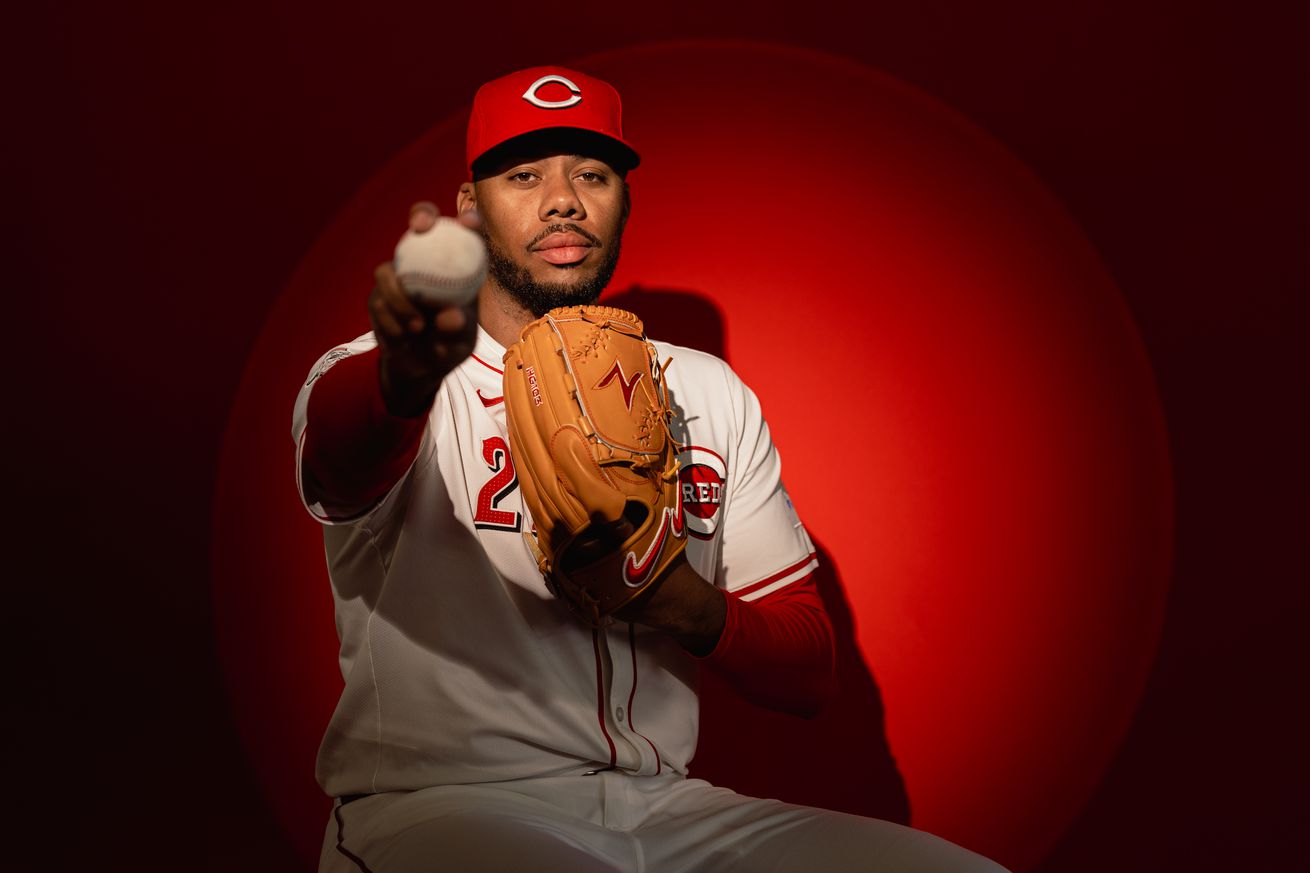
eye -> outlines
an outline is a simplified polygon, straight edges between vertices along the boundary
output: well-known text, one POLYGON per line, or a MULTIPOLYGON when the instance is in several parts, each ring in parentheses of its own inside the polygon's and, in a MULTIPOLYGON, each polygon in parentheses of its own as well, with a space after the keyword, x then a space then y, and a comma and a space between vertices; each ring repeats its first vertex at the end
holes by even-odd
POLYGON ((597 171, 589 170, 578 173, 578 179, 585 182, 592 183, 604 183, 608 180, 606 175, 597 171))
POLYGON ((513 173, 508 176, 508 179, 513 182, 520 183, 529 183, 535 179, 535 174, 529 171, 524 170, 513 173))

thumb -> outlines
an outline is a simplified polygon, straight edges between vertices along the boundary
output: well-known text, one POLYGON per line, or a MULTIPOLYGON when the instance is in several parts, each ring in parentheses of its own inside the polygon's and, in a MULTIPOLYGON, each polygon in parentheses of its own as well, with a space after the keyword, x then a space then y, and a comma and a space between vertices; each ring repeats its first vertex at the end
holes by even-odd
POLYGON ((480 231, 483 226, 483 221, 479 212, 475 208, 471 208, 459 213, 457 217, 459 223, 468 228, 475 231, 480 231))
POLYGON ((415 203, 410 207, 409 218, 409 229, 416 233, 424 233, 434 226, 439 215, 439 211, 436 205, 430 201, 420 201, 415 203))

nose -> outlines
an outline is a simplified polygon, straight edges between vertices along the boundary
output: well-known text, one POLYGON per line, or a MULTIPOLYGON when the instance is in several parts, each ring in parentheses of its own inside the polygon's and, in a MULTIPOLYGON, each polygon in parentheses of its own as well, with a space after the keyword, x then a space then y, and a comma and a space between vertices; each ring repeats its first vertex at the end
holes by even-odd
POLYGON ((541 201, 539 209, 539 217, 544 221, 567 218, 577 220, 584 220, 586 216, 585 208, 572 181, 566 172, 552 172, 543 180, 541 201))

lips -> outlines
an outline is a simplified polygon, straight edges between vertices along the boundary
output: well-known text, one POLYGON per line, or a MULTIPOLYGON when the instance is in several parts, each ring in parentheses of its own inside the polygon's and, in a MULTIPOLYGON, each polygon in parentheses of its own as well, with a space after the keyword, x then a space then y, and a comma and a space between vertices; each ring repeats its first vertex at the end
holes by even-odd
POLYGON ((530 249, 537 255, 551 264, 562 265, 575 263, 584 259, 592 246, 591 242, 581 235, 574 233, 563 232, 552 234, 530 249))

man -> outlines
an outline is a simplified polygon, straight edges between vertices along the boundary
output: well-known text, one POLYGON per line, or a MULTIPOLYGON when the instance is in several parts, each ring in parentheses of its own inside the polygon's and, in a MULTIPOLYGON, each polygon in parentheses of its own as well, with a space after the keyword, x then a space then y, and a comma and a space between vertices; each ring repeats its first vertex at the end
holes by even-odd
MULTIPOLYGON (((641 160, 621 132, 619 95, 607 84, 577 71, 544 66, 512 73, 480 88, 467 132, 469 180, 458 190, 457 212, 486 242, 490 271, 474 305, 427 310, 406 296, 389 264, 379 265, 368 304, 373 331, 319 359, 297 402, 298 479, 307 508, 323 524, 347 684, 319 751, 317 779, 336 801, 321 858, 321 871, 928 870, 997 870, 989 861, 929 835, 890 823, 739 795, 686 776, 697 731, 696 673, 702 663, 760 705, 804 715, 816 713, 833 689, 833 632, 813 583, 814 549, 781 484, 779 462, 757 400, 721 359, 657 342, 667 373, 684 464, 703 464, 717 477, 709 505, 688 516, 688 547, 652 590, 598 631, 582 624, 548 591, 522 533, 532 525, 523 510, 507 437, 500 361, 523 327, 555 306, 593 304, 614 271, 631 202, 626 176, 641 160)), ((431 228, 436 208, 422 203, 410 213, 413 230, 431 228)))

